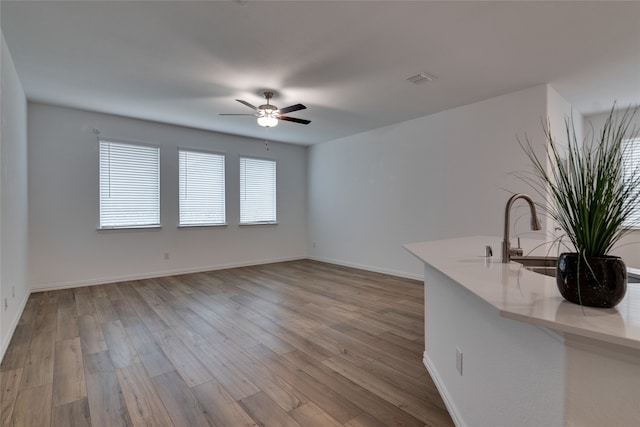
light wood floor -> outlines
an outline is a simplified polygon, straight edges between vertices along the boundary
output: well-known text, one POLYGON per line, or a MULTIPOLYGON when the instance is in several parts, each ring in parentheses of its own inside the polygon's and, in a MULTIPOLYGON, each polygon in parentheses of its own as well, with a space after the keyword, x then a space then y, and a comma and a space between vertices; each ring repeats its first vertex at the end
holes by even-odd
POLYGON ((1 426, 168 426, 351 426, 449 426, 453 424, 432 381, 421 362, 423 347, 423 287, 419 282, 311 261, 298 261, 32 294, 1 365, 1 426))

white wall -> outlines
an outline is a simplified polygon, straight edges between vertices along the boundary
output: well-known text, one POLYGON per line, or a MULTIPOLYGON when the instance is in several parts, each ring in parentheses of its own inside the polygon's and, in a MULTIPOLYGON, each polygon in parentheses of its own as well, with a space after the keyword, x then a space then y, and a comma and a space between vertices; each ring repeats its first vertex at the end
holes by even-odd
POLYGON ((547 85, 547 115, 552 133, 562 145, 567 144, 566 127, 566 119, 572 119, 575 127, 576 136, 580 142, 583 138, 583 118, 581 114, 573 109, 572 105, 555 90, 552 86, 547 85))
POLYGON ((0 360, 2 359, 18 321, 29 294, 27 263, 28 220, 27 173, 27 106, 25 94, 14 66, 10 53, 2 35, 0 57, 0 115, 1 119, 0 134, 0 308, 0 360), (5 310, 5 298, 8 306, 5 310))
MULTIPOLYGON (((440 113, 311 147, 309 154, 309 253, 313 258, 416 278, 423 277, 422 264, 401 248, 404 243, 473 235, 503 235, 504 205, 512 192, 532 192, 529 186, 509 173, 529 170, 529 162, 515 138, 527 134, 535 141, 542 141, 541 119, 546 116, 547 86, 542 85, 440 113)), ((528 230, 529 222, 528 210, 520 208, 511 217, 518 222, 514 236, 528 230)), ((494 256, 500 256, 500 248, 494 248, 494 256)))
POLYGON ((263 141, 48 105, 29 103, 29 176, 30 274, 33 290, 81 285, 185 272, 300 258, 306 257, 306 147, 272 143, 268 152, 263 141), (103 137, 158 144, 161 148, 161 230, 98 231, 98 141, 92 129, 98 129, 103 137), (177 146, 212 150, 226 153, 227 209, 227 227, 207 228, 178 228, 178 175, 177 146), (277 160, 278 226, 238 226, 239 210, 239 155, 249 155, 277 160), (162 258, 165 251, 170 253, 169 261, 162 258))
MULTIPOLYGON (((640 268, 640 230, 632 232, 621 240, 612 253, 623 258, 628 267, 640 268)), ((590 133, 593 133, 591 128, 595 129, 597 134, 604 124, 609 113, 607 112, 601 114, 585 117, 584 128, 585 135, 589 138, 590 133)), ((636 115, 633 123, 636 127, 636 129, 640 129, 640 110, 636 115)))

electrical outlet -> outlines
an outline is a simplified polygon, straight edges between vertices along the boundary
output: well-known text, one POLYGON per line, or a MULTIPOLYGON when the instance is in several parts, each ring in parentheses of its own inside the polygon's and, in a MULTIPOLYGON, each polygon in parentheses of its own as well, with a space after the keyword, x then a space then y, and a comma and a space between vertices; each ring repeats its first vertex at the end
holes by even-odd
POLYGON ((463 372, 463 355, 462 351, 458 348, 456 348, 456 369, 461 376, 462 376, 463 372))
POLYGON ((316 248, 316 242, 313 242, 312 245, 313 248, 316 248))
POLYGON ((4 310, 6 311, 8 307, 8 300, 5 296, 4 303, 4 310))
POLYGON ((12 286, 12 298, 15 298, 15 286, 12 286))
POLYGON ((169 252, 165 252, 164 255, 164 260, 169 260, 170 258, 170 254, 169 252))

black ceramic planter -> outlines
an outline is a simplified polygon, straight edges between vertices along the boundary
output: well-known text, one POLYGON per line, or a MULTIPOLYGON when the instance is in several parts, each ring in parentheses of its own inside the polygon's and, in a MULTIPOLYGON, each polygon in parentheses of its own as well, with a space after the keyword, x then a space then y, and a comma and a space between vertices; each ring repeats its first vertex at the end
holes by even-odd
POLYGON ((626 266, 621 258, 612 256, 580 258, 579 253, 563 253, 558 257, 556 280, 559 291, 566 300, 579 305, 602 308, 611 308, 618 304, 626 294, 627 280, 626 266))

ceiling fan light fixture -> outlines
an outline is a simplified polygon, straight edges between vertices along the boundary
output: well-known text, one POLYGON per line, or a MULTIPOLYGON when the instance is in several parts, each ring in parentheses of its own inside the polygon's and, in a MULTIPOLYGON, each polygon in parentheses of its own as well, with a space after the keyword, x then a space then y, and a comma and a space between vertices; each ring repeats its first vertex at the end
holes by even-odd
POLYGON ((277 126, 279 121, 286 121, 299 124, 308 125, 312 121, 288 116, 287 114, 292 112, 306 109, 307 107, 302 104, 297 104, 279 109, 277 106, 270 104, 270 100, 273 96, 273 92, 267 91, 263 93, 267 103, 257 107, 246 101, 237 98, 236 101, 244 105, 255 112, 252 114, 221 114, 219 115, 240 116, 250 116, 257 117, 257 121, 260 126, 268 128, 277 126))
POLYGON ((258 117, 257 121, 260 126, 270 128, 268 127, 273 127, 277 126, 279 120, 271 115, 264 115, 266 116, 262 116, 258 117))

